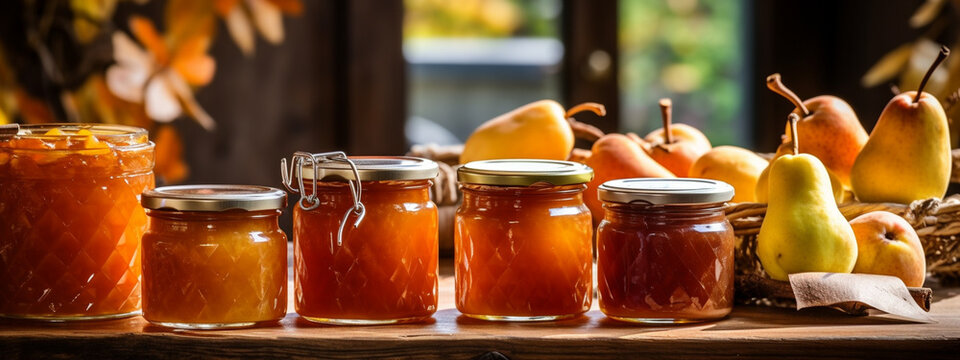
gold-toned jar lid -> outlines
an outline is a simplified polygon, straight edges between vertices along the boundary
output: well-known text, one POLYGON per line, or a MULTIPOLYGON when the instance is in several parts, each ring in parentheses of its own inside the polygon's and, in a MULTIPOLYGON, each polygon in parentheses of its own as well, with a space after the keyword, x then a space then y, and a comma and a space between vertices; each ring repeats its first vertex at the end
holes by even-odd
POLYGON ((161 187, 142 193, 141 203, 144 208, 155 210, 188 211, 215 212, 231 210, 239 210, 254 211, 282 209, 286 207, 286 192, 272 187, 249 185, 183 185, 161 187))
POLYGON ((598 188, 598 196, 600 200, 619 203, 641 203, 658 205, 665 204, 700 204, 726 202, 732 199, 734 195, 734 187, 724 182, 715 180, 691 178, 632 178, 607 181, 598 188))
MULTIPOLYGON (((436 162, 426 159, 413 157, 391 156, 350 156, 349 158, 355 165, 361 181, 415 180, 434 179, 438 174, 439 168, 436 162)), ((301 163, 301 174, 304 179, 317 179, 321 181, 356 180, 350 163, 329 161, 317 163, 315 167, 308 162, 301 163)))
POLYGON ((592 179, 594 174, 591 168, 581 163, 566 161, 535 159, 500 159, 496 160, 473 161, 462 166, 458 170, 458 181, 462 183, 486 185, 513 186, 529 186, 535 183, 543 182, 558 186, 587 183, 592 179))

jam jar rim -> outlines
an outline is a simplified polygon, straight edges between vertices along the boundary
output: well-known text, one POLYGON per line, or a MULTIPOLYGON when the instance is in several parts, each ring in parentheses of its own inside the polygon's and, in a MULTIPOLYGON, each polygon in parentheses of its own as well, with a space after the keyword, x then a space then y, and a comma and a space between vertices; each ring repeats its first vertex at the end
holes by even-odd
POLYGON ((283 210, 287 204, 287 193, 277 188, 255 185, 201 184, 199 185, 188 185, 166 186, 145 191, 141 196, 141 204, 145 209, 167 211, 220 212, 235 210, 252 211, 275 210, 283 210))
POLYGON ((584 164, 570 161, 539 159, 496 159, 470 162, 459 167, 457 171, 458 182, 466 184, 502 186, 529 186, 539 183, 545 183, 557 186, 581 184, 587 183, 593 179, 594 173, 593 169, 584 164), (518 168, 517 165, 523 165, 523 168, 518 168))
POLYGON ((60 135, 46 135, 42 133, 34 133, 37 131, 41 131, 45 132, 52 129, 63 129, 77 131, 85 129, 93 132, 96 137, 100 139, 111 139, 128 137, 133 138, 147 135, 148 131, 144 128, 132 126, 115 124, 87 123, 43 123, 41 124, 11 124, 0 126, 0 140, 25 136, 41 138, 67 138, 76 136, 80 136, 84 137, 89 135, 64 134, 60 135))
POLYGON ((600 201, 625 204, 670 205, 721 204, 730 201, 734 195, 734 188, 725 182, 711 179, 689 178, 628 178, 612 180, 605 182, 598 187, 597 196, 600 201))
MULTIPOLYGON (((348 159, 352 161, 356 166, 360 181, 420 180, 427 180, 434 179, 439 173, 439 166, 436 162, 424 158, 405 156, 349 156, 348 159)), ((315 167, 307 163, 301 164, 299 171, 304 180, 315 180, 319 182, 344 181, 357 180, 349 164, 338 162, 317 163, 315 167)))

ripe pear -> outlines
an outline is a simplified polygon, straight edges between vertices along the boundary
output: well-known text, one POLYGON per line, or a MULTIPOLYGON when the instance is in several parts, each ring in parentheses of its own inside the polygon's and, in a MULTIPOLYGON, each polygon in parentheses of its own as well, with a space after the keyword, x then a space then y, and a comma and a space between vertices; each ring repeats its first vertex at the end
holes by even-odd
POLYGON ((712 149, 698 159, 690 169, 689 176, 693 178, 704 178, 722 181, 734 186, 735 194, 731 201, 737 203, 756 201, 755 196, 757 181, 764 168, 768 166, 768 161, 749 150, 733 146, 719 146, 712 149))
MULTIPOLYGON (((756 187, 756 202, 761 203, 768 203, 768 181, 770 166, 768 165, 759 176, 756 187)), ((842 204, 846 199, 846 192, 844 186, 836 175, 828 169, 831 185, 831 189, 837 204, 842 204)), ((770 164, 780 157, 791 153, 792 149, 792 141, 788 141, 780 145, 770 164)))
MULTIPOLYGON (((850 105, 838 97, 827 95, 817 96, 801 102, 800 98, 796 95, 781 82, 779 74, 772 74, 767 79, 767 87, 790 100, 796 107, 793 112, 801 117, 797 125, 800 137, 800 152, 814 155, 846 186, 850 186, 850 175, 851 169, 857 156, 867 141, 868 135, 850 105)), ((792 139, 789 123, 785 130, 786 135, 785 139, 792 139)))
POLYGON ((602 116, 606 112, 601 105, 589 103, 576 106, 569 112, 554 100, 541 100, 523 106, 488 121, 477 128, 466 141, 460 157, 460 163, 482 160, 512 158, 566 160, 574 147, 574 134, 567 120, 574 112, 585 110, 592 111, 602 116))
POLYGON ((590 157, 583 162, 594 170, 594 178, 587 184, 587 188, 584 194, 584 201, 590 210, 596 223, 603 219, 603 212, 602 203, 597 196, 597 188, 606 181, 627 178, 650 177, 671 178, 676 177, 671 172, 649 157, 637 142, 622 134, 611 133, 603 136, 595 142, 592 148, 590 157))
POLYGON ((653 159, 679 177, 687 177, 690 169, 695 161, 713 147, 707 138, 698 130, 689 125, 672 123, 672 103, 670 99, 665 98, 660 100, 660 105, 663 123, 663 128, 654 131, 647 135, 645 139, 649 145, 645 149, 653 159))
MULTIPOLYGON (((793 155, 783 155, 772 163, 769 176, 770 199, 757 240, 757 254, 767 274, 773 279, 786 281, 790 273, 809 272, 852 272, 858 256, 856 237, 850 225, 839 210, 835 202, 826 168, 816 157, 809 154, 799 154, 795 151, 793 155)), ((790 114, 796 121, 799 117, 795 114, 790 114)))
POLYGON ((939 101, 932 95, 922 91, 927 79, 936 67, 950 51, 944 47, 917 91, 910 91, 894 96, 881 113, 866 145, 857 158, 852 171, 852 182, 854 194, 862 202, 893 202, 907 204, 912 201, 943 196, 949 183, 951 170, 951 152, 947 117, 939 101))

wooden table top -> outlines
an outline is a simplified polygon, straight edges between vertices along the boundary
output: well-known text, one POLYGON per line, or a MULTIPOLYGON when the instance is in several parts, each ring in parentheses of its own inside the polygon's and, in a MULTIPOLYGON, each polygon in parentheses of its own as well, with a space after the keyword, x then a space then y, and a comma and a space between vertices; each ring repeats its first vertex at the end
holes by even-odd
POLYGON ((42 324, 0 321, 0 358, 49 358, 66 356, 147 358, 224 357, 267 358, 280 357, 464 359, 478 358, 499 359, 498 354, 514 359, 539 358, 570 358, 593 359, 607 357, 704 358, 804 358, 819 357, 842 358, 943 358, 960 359, 960 287, 938 288, 935 282, 927 284, 935 288, 931 314, 937 324, 914 324, 881 317, 850 317, 828 309, 796 310, 738 306, 729 318, 717 322, 676 326, 641 326, 621 323, 605 318, 596 306, 583 317, 554 323, 494 323, 471 319, 460 315, 454 305, 452 267, 446 261, 441 272, 439 310, 429 323, 385 326, 321 326, 300 319, 292 310, 277 326, 235 330, 203 331, 172 330, 151 325, 139 317, 111 321, 64 324, 42 324))

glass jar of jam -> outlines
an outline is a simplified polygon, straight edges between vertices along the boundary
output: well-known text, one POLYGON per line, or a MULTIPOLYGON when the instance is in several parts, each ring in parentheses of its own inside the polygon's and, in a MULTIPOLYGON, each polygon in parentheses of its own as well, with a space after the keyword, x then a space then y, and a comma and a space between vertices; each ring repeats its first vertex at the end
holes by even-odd
POLYGON ((0 131, 0 316, 55 321, 102 319, 130 316, 140 312, 140 240, 146 224, 146 216, 139 204, 140 193, 154 187, 154 145, 148 139, 146 130, 127 126, 87 124, 46 124, 40 125, 4 126, 0 131))
POLYGON ((597 236, 598 299, 601 311, 611 318, 623 321, 643 323, 685 323, 720 319, 729 314, 733 305, 735 234, 723 211, 723 204, 732 198, 734 191, 730 185, 719 181, 700 179, 661 179, 645 178, 607 181, 598 188, 598 196, 604 205, 604 219, 599 226, 597 236))
POLYGON ((583 193, 594 172, 589 167, 575 162, 540 160, 491 160, 467 163, 457 171, 464 198, 455 218, 455 279, 456 307, 466 316, 487 320, 508 321, 547 321, 575 317, 589 310, 592 299, 592 218, 583 201, 583 193))
POLYGON ((313 322, 346 325, 385 324, 421 321, 431 317, 438 307, 438 215, 436 206, 429 198, 429 189, 438 173, 438 165, 430 160, 407 157, 349 157, 339 152, 319 154, 298 153, 294 155, 291 173, 284 171, 284 182, 290 191, 302 194, 293 214, 294 262, 294 287, 296 311, 304 318, 313 322))
POLYGON ((286 192, 275 188, 244 185, 190 185, 163 187, 143 193, 142 202, 149 218, 148 228, 143 237, 143 317, 153 324, 170 327, 192 329, 214 329, 246 327, 277 321, 285 316, 287 305, 287 238, 278 226, 278 217, 286 204, 286 192))

